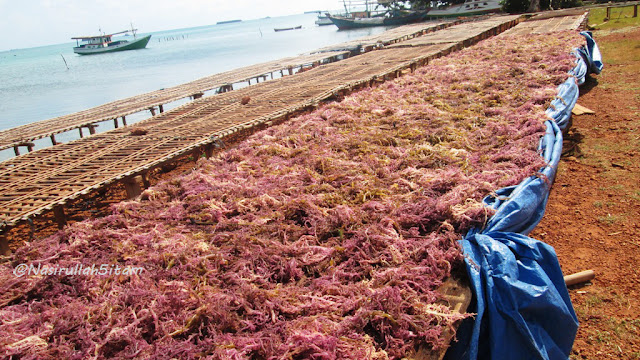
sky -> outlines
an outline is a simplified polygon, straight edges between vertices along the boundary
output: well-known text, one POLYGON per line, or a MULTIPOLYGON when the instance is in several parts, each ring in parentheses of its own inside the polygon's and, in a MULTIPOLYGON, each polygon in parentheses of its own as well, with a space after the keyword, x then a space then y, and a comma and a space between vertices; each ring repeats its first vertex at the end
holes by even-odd
POLYGON ((132 23, 141 33, 209 25, 214 24, 219 21, 239 19, 245 20, 303 13, 304 11, 341 9, 342 1, 336 0, 273 0, 265 1, 233 0, 229 1, 217 0, 0 0, 0 51, 5 50, 71 42, 71 37, 97 34, 99 29, 107 33, 122 31, 130 28, 132 23))

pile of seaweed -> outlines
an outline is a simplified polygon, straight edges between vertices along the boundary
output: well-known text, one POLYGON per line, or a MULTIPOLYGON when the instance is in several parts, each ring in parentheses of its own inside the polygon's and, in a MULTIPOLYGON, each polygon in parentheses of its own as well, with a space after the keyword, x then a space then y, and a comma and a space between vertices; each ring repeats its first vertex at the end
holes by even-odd
POLYGON ((437 289, 463 259, 457 240, 473 226, 481 226, 490 215, 480 200, 498 188, 516 184, 544 166, 536 147, 544 130, 545 110, 574 62, 570 51, 582 41, 575 32, 520 37, 499 36, 432 63, 414 73, 356 93, 313 112, 261 132, 210 160, 201 159, 196 170, 146 190, 140 199, 115 205, 111 216, 73 224, 49 238, 24 245, 14 255, 13 261, 0 267, 0 348, 4 355, 22 359, 97 358, 330 359, 400 359, 421 345, 437 349, 446 345, 445 331, 466 314, 455 314, 439 303, 437 289), (100 266, 143 267, 141 274, 73 275, 14 275, 18 264, 62 268, 100 266))

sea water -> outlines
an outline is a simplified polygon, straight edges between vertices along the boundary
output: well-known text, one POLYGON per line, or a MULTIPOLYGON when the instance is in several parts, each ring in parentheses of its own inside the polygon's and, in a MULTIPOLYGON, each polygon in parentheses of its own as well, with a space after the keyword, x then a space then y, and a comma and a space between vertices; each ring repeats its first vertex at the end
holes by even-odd
MULTIPOLYGON (((0 52, 0 130, 73 113, 120 99, 181 84, 207 76, 241 67, 305 53, 326 46, 344 42, 386 31, 386 27, 378 27, 341 31, 334 26, 318 26, 314 24, 317 14, 302 14, 289 16, 268 18, 151 33, 151 39, 146 49, 85 56, 74 54, 75 41, 56 45, 0 52), (274 28, 294 27, 302 24, 302 30, 275 32, 274 28)), ((78 131, 56 135, 56 140, 63 142, 72 140, 79 137, 78 131)), ((128 124, 150 117, 149 113, 140 113, 133 116, 126 116, 128 124)), ((104 131, 114 127, 112 122, 102 122, 97 131, 104 131)), ((50 146, 49 138, 36 141, 36 148, 50 146)), ((0 152, 0 161, 14 154, 11 149, 0 152)), ((70 34, 71 37, 92 34, 70 34)), ((138 36, 148 35, 139 32, 138 36)))

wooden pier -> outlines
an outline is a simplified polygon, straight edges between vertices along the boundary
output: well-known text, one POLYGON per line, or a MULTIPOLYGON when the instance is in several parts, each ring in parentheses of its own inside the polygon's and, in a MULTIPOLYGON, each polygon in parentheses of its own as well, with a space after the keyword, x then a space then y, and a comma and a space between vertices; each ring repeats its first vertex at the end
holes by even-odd
MULTIPOLYGON (((380 34, 360 38, 350 41, 317 49, 312 53, 320 53, 338 51, 348 51, 354 54, 371 51, 386 46, 411 39, 455 25, 463 23, 463 20, 445 20, 441 21, 430 21, 421 23, 404 25, 384 32, 380 34)), ((471 21, 469 18, 467 21, 471 21)))
MULTIPOLYGON (((393 78, 424 65, 432 59, 446 55, 490 36, 496 35, 518 24, 522 18, 517 16, 499 16, 480 21, 455 25, 434 33, 430 41, 409 40, 411 46, 391 46, 340 61, 318 66, 313 69, 229 92, 201 98, 137 123, 133 133, 130 128, 120 128, 29 153, 0 163, 0 232, 47 211, 53 211, 60 226, 65 224, 64 207, 69 201, 86 196, 117 182, 124 182, 131 197, 138 195, 143 189, 148 172, 187 154, 210 156, 214 148, 226 137, 239 132, 282 121, 300 111, 314 108, 324 101, 344 95, 351 91, 393 78)), ((0 234, 0 248, 8 249, 0 234)))
POLYGON ((454 22, 428 22, 401 26, 377 35, 349 42, 312 53, 249 66, 213 75, 180 85, 147 93, 132 97, 115 101, 96 107, 60 117, 28 124, 14 128, 0 131, 0 150, 13 148, 16 156, 20 155, 22 149, 30 152, 34 150, 34 140, 50 137, 52 146, 58 144, 55 135, 77 129, 81 138, 96 134, 100 122, 113 121, 115 128, 127 125, 126 116, 148 110, 152 116, 164 112, 164 106, 175 101, 187 98, 196 99, 203 96, 205 92, 213 90, 218 93, 234 90, 234 85, 245 83, 251 85, 278 77, 291 75, 303 69, 314 67, 325 63, 337 61, 362 52, 375 49, 377 45, 394 43, 450 26, 454 22), (354 46, 358 47, 358 51, 352 51, 354 46))
POLYGON ((540 34, 569 29, 578 29, 586 23, 588 12, 583 9, 567 9, 555 11, 547 12, 540 15, 534 16, 515 27, 505 32, 510 35, 531 34, 540 34))
MULTIPOLYGON (((440 31, 434 32, 402 42, 387 46, 390 49, 408 47, 419 47, 436 44, 442 44, 455 43, 462 47, 470 46, 476 42, 503 32, 514 27, 514 22, 504 22, 504 17, 490 17, 484 20, 468 22, 450 27, 447 31, 440 31), (463 28, 463 31, 458 30, 463 28)), ((520 21, 522 18, 514 16, 512 21, 520 21)))
POLYGON ((261 80, 273 79, 275 73, 280 72, 281 76, 293 74, 295 70, 309 66, 315 66, 325 63, 338 60, 350 54, 345 51, 321 54, 309 54, 263 63, 216 74, 174 87, 159 90, 112 102, 96 107, 68 115, 24 125, 14 128, 0 131, 0 151, 13 147, 16 155, 20 155, 19 147, 26 147, 30 153, 33 149, 33 141, 50 136, 52 145, 58 144, 54 135, 68 131, 78 129, 81 139, 85 135, 94 135, 99 122, 114 120, 114 127, 126 126, 126 116, 143 111, 150 111, 152 116, 164 111, 164 105, 185 98, 199 98, 207 91, 215 89, 219 92, 225 92, 233 89, 234 84, 253 81, 257 84, 261 80))

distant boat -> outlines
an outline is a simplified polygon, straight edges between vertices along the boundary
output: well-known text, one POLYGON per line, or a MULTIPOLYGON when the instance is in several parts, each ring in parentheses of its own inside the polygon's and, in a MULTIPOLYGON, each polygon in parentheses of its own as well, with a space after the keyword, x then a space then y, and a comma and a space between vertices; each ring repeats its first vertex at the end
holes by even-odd
POLYGON ((328 14, 324 15, 318 15, 317 19, 315 22, 315 24, 319 26, 332 25, 333 23, 329 17, 328 18, 328 14))
POLYGON ((274 28, 274 31, 277 32, 292 30, 302 29, 302 25, 299 25, 295 27, 281 28, 274 28))
POLYGON ((81 55, 85 55, 107 53, 121 51, 141 49, 146 47, 152 35, 148 35, 140 38, 136 38, 136 33, 137 29, 132 29, 115 33, 99 35, 74 37, 72 39, 77 41, 77 46, 73 48, 74 52, 81 55), (131 40, 112 40, 112 36, 116 35, 129 33, 131 31, 135 39, 131 40), (78 43, 82 40, 82 44, 78 43))
POLYGON ((232 20, 220 21, 216 23, 218 25, 232 23, 242 22, 242 20, 238 19, 234 20, 232 20))
POLYGON ((467 0, 462 4, 455 5, 442 9, 433 9, 427 13, 427 18, 453 17, 470 16, 502 11, 502 6, 500 3, 501 0, 467 0))

